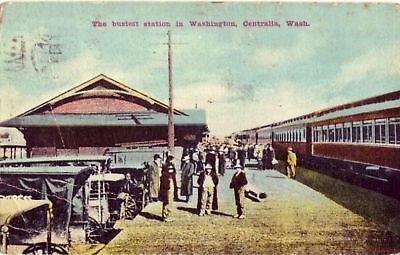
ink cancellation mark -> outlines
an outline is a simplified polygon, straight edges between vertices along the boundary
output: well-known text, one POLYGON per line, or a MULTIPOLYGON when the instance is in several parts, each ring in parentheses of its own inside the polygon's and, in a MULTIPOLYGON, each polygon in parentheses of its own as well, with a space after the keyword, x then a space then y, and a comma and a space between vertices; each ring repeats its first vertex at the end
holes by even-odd
POLYGON ((31 47, 27 47, 28 44, 24 36, 20 35, 12 37, 8 43, 4 45, 5 50, 4 53, 5 59, 3 60, 5 64, 5 71, 9 71, 16 72, 24 70, 30 63, 35 72, 42 73, 46 71, 50 64, 55 64, 60 62, 60 57, 62 53, 62 47, 60 43, 58 43, 55 36, 49 35, 40 35, 38 39, 34 41, 31 47))

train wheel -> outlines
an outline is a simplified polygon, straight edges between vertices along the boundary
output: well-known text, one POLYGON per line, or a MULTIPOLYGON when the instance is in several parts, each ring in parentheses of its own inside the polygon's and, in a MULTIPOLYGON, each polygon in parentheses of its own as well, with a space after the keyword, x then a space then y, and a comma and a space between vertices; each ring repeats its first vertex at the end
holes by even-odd
POLYGON ((47 250, 46 246, 47 246, 46 242, 40 242, 42 243, 38 243, 30 245, 29 247, 24 250, 22 254, 38 255, 47 254, 68 254, 68 253, 64 248, 59 245, 51 243, 49 248, 49 252, 47 252, 47 250))

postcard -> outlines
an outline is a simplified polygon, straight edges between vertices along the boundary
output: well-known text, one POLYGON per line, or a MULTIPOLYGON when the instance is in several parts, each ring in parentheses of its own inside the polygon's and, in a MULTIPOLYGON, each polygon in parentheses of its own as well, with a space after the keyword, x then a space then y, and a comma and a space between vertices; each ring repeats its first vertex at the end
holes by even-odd
POLYGON ((393 254, 400 252, 400 195, 400 146, 400 5, 395 3, 227 2, 1 2, 0 7, 0 215, 2 254, 43 251, 61 254, 256 254, 393 254))

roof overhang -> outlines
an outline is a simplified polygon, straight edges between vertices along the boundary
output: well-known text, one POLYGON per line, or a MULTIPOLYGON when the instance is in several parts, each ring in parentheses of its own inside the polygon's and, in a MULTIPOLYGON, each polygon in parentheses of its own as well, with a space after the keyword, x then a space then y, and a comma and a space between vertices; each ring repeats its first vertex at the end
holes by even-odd
MULTIPOLYGON (((168 114, 157 112, 150 112, 140 113, 134 112, 136 113, 81 113, 77 114, 73 113, 63 114, 33 114, 25 116, 18 116, 0 123, 0 126, 7 127, 23 128, 42 127, 141 127, 164 126, 168 125, 168 114)), ((174 115, 174 126, 206 126, 206 120, 205 111, 201 110, 188 110, 184 112, 188 115, 174 115)))

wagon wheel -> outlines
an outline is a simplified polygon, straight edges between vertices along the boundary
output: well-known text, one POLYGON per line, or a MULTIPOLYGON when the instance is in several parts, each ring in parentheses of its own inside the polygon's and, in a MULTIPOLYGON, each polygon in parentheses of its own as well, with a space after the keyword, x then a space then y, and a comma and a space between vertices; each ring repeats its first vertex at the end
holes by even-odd
POLYGON ((48 255, 55 254, 68 254, 68 253, 64 248, 59 245, 51 243, 49 247, 49 252, 47 252, 46 245, 47 247, 47 243, 45 242, 41 242, 39 243, 33 244, 28 247, 24 250, 22 254, 38 255, 45 254, 50 254, 48 255))
POLYGON ((86 241, 90 243, 97 243, 102 241, 104 232, 102 227, 101 224, 91 217, 89 217, 88 220, 85 231, 86 231, 87 240, 86 241))
POLYGON ((130 196, 124 201, 123 208, 121 208, 122 212, 122 218, 127 219, 133 219, 134 217, 137 213, 138 209, 136 201, 134 200, 132 196, 128 195, 130 196))

